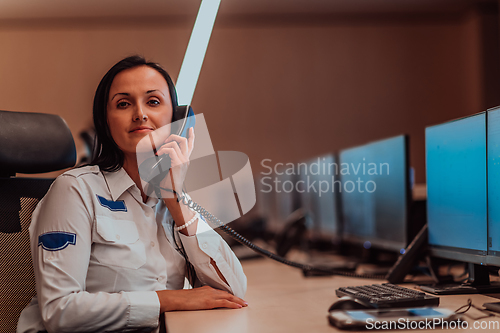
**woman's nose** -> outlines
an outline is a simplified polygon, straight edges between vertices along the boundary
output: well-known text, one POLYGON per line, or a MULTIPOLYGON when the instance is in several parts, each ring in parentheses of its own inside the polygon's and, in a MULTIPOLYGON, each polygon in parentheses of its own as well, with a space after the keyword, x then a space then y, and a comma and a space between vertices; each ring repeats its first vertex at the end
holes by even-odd
POLYGON ((148 119, 148 116, 145 114, 140 106, 137 106, 136 108, 136 112, 135 112, 133 117, 133 121, 144 121, 148 119))

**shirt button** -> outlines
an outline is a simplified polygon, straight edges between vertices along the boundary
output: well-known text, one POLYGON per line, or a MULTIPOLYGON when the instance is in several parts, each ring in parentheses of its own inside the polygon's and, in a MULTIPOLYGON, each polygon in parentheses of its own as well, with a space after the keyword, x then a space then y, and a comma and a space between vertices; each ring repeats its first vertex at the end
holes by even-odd
POLYGON ((152 240, 150 244, 151 244, 151 247, 154 247, 155 245, 155 244, 152 240))
POLYGON ((116 237, 117 241, 118 240, 120 239, 120 235, 117 234, 116 237))
POLYGON ((207 249, 207 247, 208 247, 206 243, 203 243, 202 245, 203 249, 207 249))

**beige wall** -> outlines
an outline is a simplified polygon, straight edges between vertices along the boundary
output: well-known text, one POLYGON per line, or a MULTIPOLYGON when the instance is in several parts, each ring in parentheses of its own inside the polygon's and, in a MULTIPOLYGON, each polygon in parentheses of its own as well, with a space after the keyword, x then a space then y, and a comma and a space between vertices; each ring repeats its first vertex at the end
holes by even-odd
POLYGON ((93 95, 101 77, 118 60, 130 54, 142 54, 161 63, 176 76, 180 66, 190 33, 190 26, 172 26, 167 24, 160 26, 147 25, 143 27, 118 23, 113 24, 79 21, 75 28, 70 24, 47 24, 40 22, 33 25, 23 24, 9 28, 3 27, 0 31, 0 43, 2 51, 0 55, 0 109, 7 110, 52 113, 61 115, 67 122, 75 138, 79 154, 84 152, 78 135, 83 130, 92 125, 92 105, 93 95))
POLYGON ((367 20, 326 25, 255 27, 220 29, 214 36, 194 103, 207 109, 207 122, 221 129, 211 133, 217 148, 226 150, 237 149, 249 153, 255 168, 264 157, 281 162, 296 161, 369 141, 403 133, 410 134, 412 164, 416 167, 418 181, 424 181, 424 126, 480 111, 482 106, 480 90, 478 30, 475 14, 453 19, 435 19, 411 22, 367 20))
MULTIPOLYGON (((219 20, 216 24, 193 101, 195 112, 204 113, 216 150, 238 150, 249 155, 255 172, 261 171, 260 160, 267 158, 277 162, 294 162, 339 149, 402 133, 410 134, 412 164, 416 169, 418 182, 424 181, 424 128, 429 125, 481 111, 484 105, 482 96, 480 14, 472 11, 465 14, 412 16, 356 17, 351 18, 319 17, 232 19, 219 20)), ((59 114, 66 119, 75 137, 79 152, 83 152, 78 133, 90 125, 93 94, 100 78, 113 63, 126 55, 138 53, 163 64, 176 79, 193 23, 190 19, 173 21, 155 19, 155 21, 90 21, 20 22, 0 25, 0 109, 6 110, 43 112, 59 114)))

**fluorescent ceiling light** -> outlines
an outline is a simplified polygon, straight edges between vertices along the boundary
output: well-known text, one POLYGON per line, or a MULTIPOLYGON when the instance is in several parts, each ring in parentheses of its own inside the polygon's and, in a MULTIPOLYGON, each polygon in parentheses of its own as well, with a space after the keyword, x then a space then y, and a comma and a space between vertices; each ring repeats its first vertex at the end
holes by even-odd
POLYGON ((179 105, 188 105, 191 103, 200 72, 211 34, 212 30, 221 0, 202 0, 192 33, 189 41, 185 56, 180 70, 176 85, 178 96, 179 105))

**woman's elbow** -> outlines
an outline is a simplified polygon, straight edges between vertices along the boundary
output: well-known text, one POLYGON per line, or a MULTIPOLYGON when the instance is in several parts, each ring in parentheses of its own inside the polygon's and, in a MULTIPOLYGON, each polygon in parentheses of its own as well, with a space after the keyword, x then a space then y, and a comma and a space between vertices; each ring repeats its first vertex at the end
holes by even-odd
POLYGON ((74 320, 68 318, 72 316, 66 316, 64 305, 60 304, 62 302, 57 302, 53 301, 53 302, 41 307, 41 315, 43 324, 47 331, 48 332, 66 333, 67 332, 75 332, 76 327, 73 326, 74 320))

